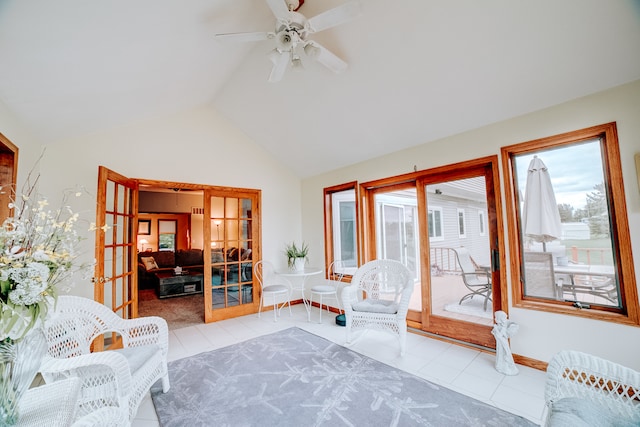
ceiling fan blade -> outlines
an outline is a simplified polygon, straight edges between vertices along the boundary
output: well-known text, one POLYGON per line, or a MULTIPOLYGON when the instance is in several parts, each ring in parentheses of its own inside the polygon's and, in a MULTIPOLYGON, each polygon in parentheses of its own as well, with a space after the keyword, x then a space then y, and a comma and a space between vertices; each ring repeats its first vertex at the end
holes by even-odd
POLYGON ((272 70, 269 77, 269 82, 277 82, 281 80, 286 70, 287 66, 289 62, 289 56, 290 56, 289 52, 280 52, 280 55, 276 58, 271 60, 275 63, 274 64, 272 70))
POLYGON ((277 19, 278 20, 285 20, 289 19, 290 15, 289 8, 285 0, 266 0, 268 5, 277 19))
POLYGON ((361 4, 359 0, 353 0, 342 5, 319 14, 307 20, 312 32, 318 32, 349 21, 360 15, 362 12, 361 4))
POLYGON ((270 39, 276 35, 272 32, 245 32, 243 33, 227 33, 215 34, 215 38, 226 41, 241 42, 247 42, 260 41, 270 39))
POLYGON ((323 65, 328 68, 335 73, 340 73, 346 70, 348 66, 348 64, 330 51, 318 43, 314 41, 313 46, 319 49, 314 55, 315 60, 323 65))

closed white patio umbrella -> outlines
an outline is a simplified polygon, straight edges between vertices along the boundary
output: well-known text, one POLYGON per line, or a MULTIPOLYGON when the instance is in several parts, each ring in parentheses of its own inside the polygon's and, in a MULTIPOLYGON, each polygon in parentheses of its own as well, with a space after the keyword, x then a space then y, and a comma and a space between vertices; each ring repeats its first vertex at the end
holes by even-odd
POLYGON ((546 251, 546 243, 561 238, 561 221, 549 173, 543 161, 536 156, 534 156, 529 165, 525 193, 525 198, 522 215, 522 229, 525 236, 543 244, 543 250, 546 251))

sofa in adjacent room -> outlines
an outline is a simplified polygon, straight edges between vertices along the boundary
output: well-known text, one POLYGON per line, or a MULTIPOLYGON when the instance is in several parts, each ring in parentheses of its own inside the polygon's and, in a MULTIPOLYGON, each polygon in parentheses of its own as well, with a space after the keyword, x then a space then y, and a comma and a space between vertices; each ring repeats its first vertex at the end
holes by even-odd
POLYGON ((149 251, 138 253, 138 289, 153 289, 157 284, 158 279, 155 273, 162 271, 172 271, 175 267, 179 266, 186 270, 202 272, 204 267, 203 258, 203 251, 199 249, 186 249, 188 250, 168 251, 149 251))
MULTIPOLYGON (((174 251, 147 251, 138 253, 138 289, 154 289, 158 283, 158 279, 155 273, 162 271, 172 271, 175 267, 179 266, 186 270, 198 272, 204 272, 203 251, 199 249, 189 249, 174 251)), ((231 275, 238 281, 238 261, 246 261, 251 260, 251 249, 244 250, 233 247, 227 250, 221 249, 212 249, 211 261, 212 265, 212 274, 218 277, 217 282, 221 282, 225 267, 221 263, 232 263, 226 266, 227 275, 231 275)), ((243 282, 251 279, 251 263, 242 263, 243 269, 241 278, 243 282)))

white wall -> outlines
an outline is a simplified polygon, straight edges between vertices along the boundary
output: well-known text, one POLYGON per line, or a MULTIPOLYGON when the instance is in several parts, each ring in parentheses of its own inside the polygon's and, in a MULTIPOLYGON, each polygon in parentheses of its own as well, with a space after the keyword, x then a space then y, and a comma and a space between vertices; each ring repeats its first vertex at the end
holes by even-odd
MULTIPOLYGON (((355 180, 360 182, 412 172, 415 166, 421 170, 490 155, 500 155, 500 147, 610 122, 616 121, 618 132, 625 189, 636 275, 640 272, 640 197, 633 156, 640 148, 640 80, 616 88, 526 115, 385 156, 304 180, 302 186, 302 223, 303 236, 311 245, 311 254, 315 257, 323 255, 323 213, 322 188, 355 180)), ((511 341, 513 353, 543 361, 549 361, 553 354, 562 349, 573 349, 592 353, 640 370, 640 328, 568 316, 509 307, 510 318, 520 324, 519 332, 511 341)), ((511 284, 507 281, 510 305, 511 300, 511 284)), ((506 236, 507 228, 505 223, 502 229, 506 236)), ((504 201, 504 185, 502 185, 502 196, 504 201)), ((313 258, 319 262, 323 258, 313 258)))
MULTIPOLYGON (((51 198, 57 197, 63 190, 77 185, 86 187, 91 196, 78 199, 74 208, 87 223, 95 221, 95 199, 98 166, 102 165, 129 177, 258 189, 262 189, 262 222, 263 258, 283 267, 287 264, 283 254, 285 242, 301 239, 300 180, 289 172, 288 167, 277 162, 264 151, 231 125, 213 109, 201 108, 168 117, 142 122, 129 126, 86 136, 72 140, 60 141, 48 145, 40 169, 42 180, 40 187, 41 192, 51 198)), ((29 136, 28 130, 0 103, 0 131, 20 148, 20 161, 19 180, 23 178, 40 152, 40 144, 29 136)), ((84 255, 85 261, 94 259, 94 233, 87 232, 84 255)), ((76 284, 70 293, 93 297, 92 284, 86 282, 76 284)))

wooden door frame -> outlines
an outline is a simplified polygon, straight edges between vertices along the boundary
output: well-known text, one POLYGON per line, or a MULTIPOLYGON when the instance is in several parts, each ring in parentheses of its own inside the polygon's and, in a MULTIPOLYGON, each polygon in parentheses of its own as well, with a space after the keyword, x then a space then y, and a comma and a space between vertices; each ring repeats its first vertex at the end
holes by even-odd
POLYGON ((19 148, 15 145, 6 137, 0 132, 0 184, 5 187, 9 185, 11 190, 0 193, 0 222, 13 215, 13 210, 9 205, 16 193, 19 148))
MULTIPOLYGON (((202 191, 202 201, 204 209, 204 218, 211 218, 211 207, 207 200, 213 194, 217 195, 223 194, 241 198, 258 193, 258 205, 254 207, 254 211, 257 230, 254 239, 257 243, 252 252, 252 258, 254 263, 262 259, 261 206, 261 190, 234 187, 230 187, 155 180, 137 178, 138 188, 144 191, 145 187, 198 191, 202 191)), ((213 310, 212 301, 211 276, 211 246, 203 242, 204 283, 205 323, 226 319, 228 316, 220 316, 213 310)), ((233 317, 256 313, 259 305, 259 290, 254 279, 252 304, 243 304, 243 308, 234 313, 233 317)), ((203 236, 211 236, 211 231, 210 221, 203 221, 203 236)), ((136 217, 140 214, 136 210, 136 217)))

